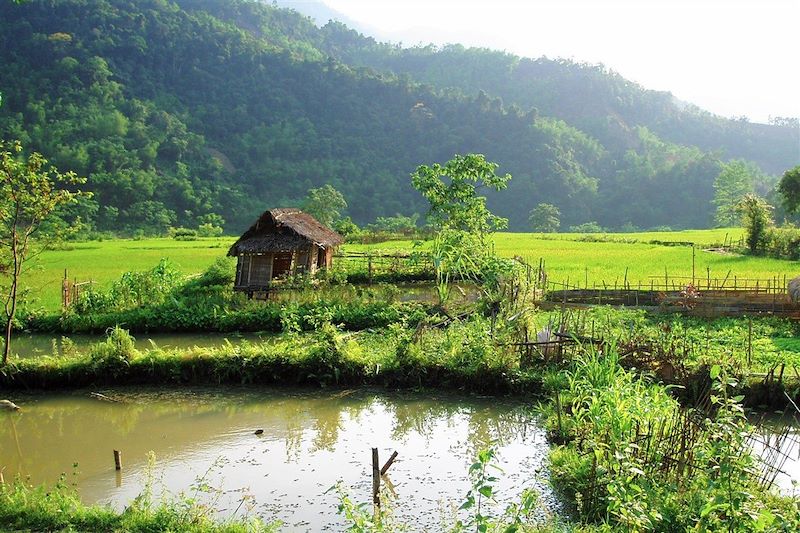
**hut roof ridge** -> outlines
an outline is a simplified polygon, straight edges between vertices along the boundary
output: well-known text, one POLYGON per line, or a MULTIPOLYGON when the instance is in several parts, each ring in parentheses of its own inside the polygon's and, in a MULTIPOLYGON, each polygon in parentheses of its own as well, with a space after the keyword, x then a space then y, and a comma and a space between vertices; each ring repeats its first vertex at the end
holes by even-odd
POLYGON ((258 219, 236 242, 229 250, 228 255, 234 256, 244 252, 256 253, 262 249, 277 249, 281 251, 295 250, 301 247, 305 241, 310 241, 320 246, 327 247, 336 246, 342 243, 343 239, 338 233, 322 224, 309 214, 297 208, 273 208, 264 212, 258 219), (285 227, 290 232, 282 231, 285 227))

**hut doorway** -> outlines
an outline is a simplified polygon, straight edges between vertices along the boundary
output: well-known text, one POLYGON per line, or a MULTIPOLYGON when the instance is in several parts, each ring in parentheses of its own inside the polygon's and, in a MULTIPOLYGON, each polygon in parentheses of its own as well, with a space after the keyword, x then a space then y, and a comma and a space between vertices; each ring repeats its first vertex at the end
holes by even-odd
POLYGON ((275 253, 272 268, 272 279, 288 276, 291 271, 292 253, 275 253))
POLYGON ((324 268, 327 266, 326 259, 326 250, 323 248, 319 248, 318 253, 317 260, 317 264, 318 268, 324 268))

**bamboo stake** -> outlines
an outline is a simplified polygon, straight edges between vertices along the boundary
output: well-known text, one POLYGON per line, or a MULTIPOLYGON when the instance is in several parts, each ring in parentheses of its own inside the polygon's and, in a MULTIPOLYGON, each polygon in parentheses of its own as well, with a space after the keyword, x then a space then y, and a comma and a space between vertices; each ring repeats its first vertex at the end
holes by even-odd
POLYGON ((399 452, 395 451, 394 451, 388 460, 380 470, 380 474, 381 476, 385 475, 388 470, 391 466, 397 457, 399 452))
POLYGON ((373 487, 373 502, 376 507, 380 508, 380 499, 379 495, 380 487, 380 472, 379 461, 378 448, 372 448, 372 461, 373 487))
POLYGON ((115 470, 119 471, 122 469, 121 452, 117 450, 113 450, 114 461, 115 465, 115 470))

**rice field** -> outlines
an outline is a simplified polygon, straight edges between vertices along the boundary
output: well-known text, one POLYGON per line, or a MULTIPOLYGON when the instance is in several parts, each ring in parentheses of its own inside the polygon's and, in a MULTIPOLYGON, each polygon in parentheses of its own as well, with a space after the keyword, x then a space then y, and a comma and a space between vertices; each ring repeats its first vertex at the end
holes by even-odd
MULTIPOLYGON (((730 272, 730 277, 768 279, 799 274, 797 262, 714 252, 705 250, 728 240, 741 238, 741 229, 724 229, 634 233, 594 234, 589 237, 601 242, 586 242, 583 234, 498 233, 494 239, 495 252, 504 257, 520 256, 536 267, 542 259, 550 281, 583 285, 622 282, 626 274, 629 283, 647 285, 651 277, 663 280, 665 270, 670 277, 692 276, 692 246, 651 245, 650 241, 675 242, 695 242, 695 274, 699 277, 723 278, 730 272)), ((26 274, 23 284, 30 289, 28 308, 42 307, 53 312, 60 306, 61 281, 67 268, 69 278, 81 281, 91 280, 104 287, 125 272, 151 268, 162 258, 168 258, 187 276, 204 270, 217 258, 225 255, 235 237, 221 237, 191 241, 178 241, 166 238, 135 240, 120 239, 97 242, 69 243, 61 249, 47 252, 40 257, 33 269, 26 274)), ((412 241, 391 241, 372 245, 348 244, 341 248, 346 251, 379 250, 411 250, 414 245, 412 241)))

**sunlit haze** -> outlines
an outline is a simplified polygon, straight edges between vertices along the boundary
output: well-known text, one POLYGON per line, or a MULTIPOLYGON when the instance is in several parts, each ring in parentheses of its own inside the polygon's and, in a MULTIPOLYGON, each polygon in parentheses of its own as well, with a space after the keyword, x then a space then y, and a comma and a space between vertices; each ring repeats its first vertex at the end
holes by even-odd
POLYGON ((766 122, 770 116, 800 116, 800 72, 796 39, 800 17, 800 0, 537 0, 525 1, 503 0, 324 0, 327 5, 366 27, 372 28, 378 39, 401 42, 405 45, 457 43, 503 50, 527 57, 569 58, 581 62, 600 63, 649 89, 670 91, 678 98, 720 115, 730 117, 746 116, 757 122, 766 122))

